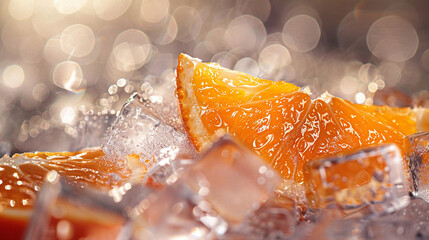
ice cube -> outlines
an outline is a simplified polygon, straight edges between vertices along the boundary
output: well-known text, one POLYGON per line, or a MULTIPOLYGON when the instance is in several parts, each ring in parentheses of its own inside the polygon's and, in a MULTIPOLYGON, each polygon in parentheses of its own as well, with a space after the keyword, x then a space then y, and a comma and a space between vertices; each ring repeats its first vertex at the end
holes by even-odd
POLYGON ((409 199, 407 183, 404 179, 401 154, 398 148, 395 144, 387 144, 385 145, 367 147, 352 153, 342 154, 327 158, 313 161, 306 163, 304 167, 305 184, 308 206, 311 211, 316 211, 319 209, 333 209, 333 211, 339 211, 341 216, 348 217, 369 216, 375 214, 382 214, 392 212, 408 205, 409 199))
POLYGON ((76 139, 71 149, 76 151, 84 148, 91 147, 100 147, 105 136, 106 131, 112 124, 116 117, 114 113, 109 112, 104 114, 86 114, 80 113, 79 120, 75 127, 76 131, 76 139))
POLYGON ((405 154, 408 162, 410 173, 410 185, 411 191, 413 195, 422 199, 429 203, 429 132, 421 132, 423 133, 418 133, 408 136, 404 142, 405 148, 405 154))
POLYGON ((210 204, 200 198, 197 193, 193 192, 181 179, 184 169, 195 163, 195 159, 180 158, 174 159, 170 154, 162 154, 163 158, 158 162, 148 171, 142 184, 137 184, 131 185, 121 190, 115 191, 112 195, 123 208, 129 217, 134 219, 132 232, 135 239, 172 239, 176 238, 193 239, 209 239, 219 234, 223 234, 227 228, 226 223, 212 211, 210 204))
POLYGON ((305 240, 309 239, 332 240, 365 240, 365 222, 355 218, 351 219, 333 219, 331 218, 317 224, 305 223, 302 224, 298 227, 296 232, 290 239, 305 240))
POLYGON ((222 234, 226 229, 226 227, 222 220, 213 215, 203 211, 200 206, 204 203, 198 196, 179 180, 171 185, 168 185, 161 189, 156 189, 137 205, 133 212, 136 213, 135 218, 135 224, 133 237, 136 239, 154 239, 158 240, 169 239, 213 239, 218 233, 222 234), (205 217, 207 222, 212 224, 212 226, 202 223, 205 217))
POLYGON ((196 159, 181 158, 180 156, 175 159, 175 155, 168 153, 167 149, 163 149, 160 151, 166 153, 159 156, 161 160, 154 165, 145 175, 143 182, 149 185, 155 186, 166 185, 171 185, 182 175, 185 168, 195 163, 196 159))
POLYGON ((45 175, 47 180, 38 196, 34 211, 27 230, 25 239, 81 239, 85 238, 92 239, 119 239, 121 233, 123 238, 128 239, 125 233, 121 232, 128 220, 124 215, 121 208, 107 195, 96 191, 92 191, 88 188, 83 189, 66 183, 59 180, 59 175, 54 170, 45 175))
POLYGON ((148 114, 156 117, 164 122, 169 125, 172 126, 182 132, 184 132, 184 130, 178 109, 179 109, 177 98, 175 94, 176 83, 176 79, 175 72, 170 70, 166 70, 165 74, 162 76, 147 75, 144 79, 141 87, 142 93, 140 94, 141 100, 144 104, 146 108, 145 109, 148 114))
POLYGON ((392 240, 415 239, 417 234, 416 223, 413 219, 403 218, 389 216, 386 216, 373 219, 366 225, 366 231, 365 231, 367 239, 378 240, 390 239, 392 240))
POLYGON ((233 225, 242 222, 248 214, 255 210, 269 198, 273 194, 273 190, 281 184, 281 178, 270 166, 255 153, 245 147, 236 141, 233 137, 226 135, 221 138, 208 150, 200 156, 196 163, 187 169, 183 177, 185 182, 189 185, 192 190, 196 192, 203 198, 210 203, 214 210, 228 222, 233 225))
POLYGON ((224 239, 238 238, 239 237, 243 239, 283 239, 292 235, 298 222, 297 219, 297 213, 295 208, 295 204, 293 200, 277 193, 275 196, 271 198, 258 209, 254 212, 250 213, 242 223, 237 227, 229 229, 224 239))
POLYGON ((152 115, 145 104, 146 104, 138 94, 134 94, 123 107, 118 117, 109 131, 103 144, 102 148, 108 158, 113 159, 122 158, 124 159, 127 155, 136 154, 140 155, 140 161, 146 164, 148 169, 154 164, 154 158, 161 154, 160 150, 169 147, 177 147, 180 153, 192 156, 196 155, 196 150, 189 141, 186 135, 158 118, 152 115))
POLYGON ((396 212, 388 216, 391 218, 396 217, 402 218, 406 218, 411 221, 415 221, 416 223, 417 236, 421 237, 418 239, 429 239, 429 204, 423 200, 418 198, 413 198, 407 207, 396 212))

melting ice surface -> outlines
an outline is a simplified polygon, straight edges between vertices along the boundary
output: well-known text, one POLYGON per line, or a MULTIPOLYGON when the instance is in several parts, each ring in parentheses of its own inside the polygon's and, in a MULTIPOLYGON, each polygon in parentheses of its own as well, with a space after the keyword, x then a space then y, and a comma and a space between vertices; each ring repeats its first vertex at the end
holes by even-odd
POLYGON ((186 135, 180 131, 180 121, 178 117, 176 100, 159 103, 153 102, 135 93, 129 99, 122 108, 119 115, 107 134, 104 142, 102 148, 108 158, 113 159, 125 159, 126 155, 138 154, 142 163, 146 164, 147 168, 151 167, 156 159, 161 153, 161 149, 169 147, 175 147, 179 149, 179 153, 191 156, 195 156, 196 152, 193 146, 189 141, 186 135))

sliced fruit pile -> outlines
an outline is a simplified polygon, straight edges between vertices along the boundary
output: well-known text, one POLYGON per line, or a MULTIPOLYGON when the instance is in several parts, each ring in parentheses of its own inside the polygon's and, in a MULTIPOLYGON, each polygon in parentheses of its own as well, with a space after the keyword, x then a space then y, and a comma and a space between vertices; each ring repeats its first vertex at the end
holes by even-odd
POLYGON ((385 106, 376 106, 358 105, 332 96, 326 93, 313 101, 307 89, 302 89, 292 84, 280 81, 276 82, 258 78, 244 73, 226 69, 215 63, 205 63, 181 53, 177 70, 177 93, 186 130, 194 144, 201 151, 212 142, 213 137, 219 134, 228 133, 235 136, 266 159, 281 175, 285 179, 292 179, 299 184, 303 182, 303 166, 305 162, 363 146, 384 143, 395 143, 401 146, 403 137, 421 130, 427 126, 427 122, 418 121, 418 115, 427 114, 425 109, 393 108, 385 106))

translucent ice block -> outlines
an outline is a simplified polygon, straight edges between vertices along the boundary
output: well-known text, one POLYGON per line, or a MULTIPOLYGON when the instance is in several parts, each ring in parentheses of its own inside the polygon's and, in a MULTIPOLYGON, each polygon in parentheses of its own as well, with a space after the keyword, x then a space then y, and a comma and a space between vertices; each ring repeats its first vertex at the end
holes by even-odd
POLYGON ((247 216, 239 226, 230 228, 224 237, 224 239, 284 239, 292 235, 298 222, 297 219, 297 213, 295 208, 295 204, 293 200, 282 195, 275 194, 275 196, 271 197, 268 201, 261 205, 261 207, 247 216))
POLYGON ((196 163, 187 169, 183 177, 185 182, 189 185, 191 189, 199 194, 203 199, 209 202, 215 211, 231 224, 241 223, 248 214, 258 208, 261 204, 265 202, 273 192, 274 188, 280 184, 281 180, 280 176, 263 160, 256 154, 239 143, 230 136, 226 135, 218 140, 212 147, 200 156, 196 163))
POLYGON ((173 239, 214 239, 217 234, 216 230, 221 232, 226 230, 226 226, 221 220, 212 214, 205 213, 199 205, 204 205, 200 198, 179 180, 176 182, 161 189, 157 189, 150 194, 142 201, 137 206, 136 210, 140 209, 140 213, 136 216, 135 225, 133 236, 134 239, 152 239, 156 240, 173 239), (203 223, 204 217, 209 218, 213 224, 209 227, 203 223))
POLYGON ((79 121, 75 128, 75 132, 71 130, 76 136, 70 149, 76 150, 76 151, 84 148, 91 147, 100 147, 105 136, 106 130, 111 126, 113 122, 116 118, 116 114, 108 113, 98 115, 84 114, 81 113, 79 116, 79 121))
POLYGON ((182 158, 180 156, 176 159, 174 154, 168 154, 168 150, 164 149, 160 151, 165 153, 160 155, 160 161, 155 164, 145 175, 143 182, 149 185, 155 186, 170 185, 174 183, 179 177, 183 175, 185 168, 195 163, 196 159, 182 158))
POLYGON ((366 226, 365 233, 366 239, 377 240, 382 240, 387 239, 392 240, 415 239, 417 234, 416 223, 413 219, 409 219, 405 217, 398 217, 387 216, 383 217, 379 217, 368 222, 366 226))
POLYGON ((176 147, 180 153, 187 154, 193 156, 197 153, 193 146, 189 141, 186 135, 165 122, 154 112, 151 109, 143 98, 137 94, 134 94, 123 107, 118 117, 111 128, 108 132, 102 147, 107 156, 112 156, 112 159, 118 158, 125 158, 125 156, 132 154, 139 154, 141 162, 145 163, 149 169, 153 165, 155 157, 161 154, 160 150, 169 147, 176 147))
POLYGON ((303 240, 317 239, 320 240, 365 240, 365 222, 363 222, 359 219, 353 218, 355 219, 327 219, 324 221, 317 224, 304 223, 299 226, 296 232, 290 239, 303 240))
POLYGON ((25 239, 121 239, 121 237, 128 240, 128 236, 121 236, 122 230, 128 219, 122 214, 122 209, 110 198, 105 194, 87 189, 78 188, 60 181, 58 175, 55 171, 50 171, 46 177, 47 181, 39 194, 33 215, 28 226, 25 239))
POLYGON ((333 209, 338 210, 343 217, 348 217, 367 216, 375 214, 381 214, 395 211, 407 205, 409 201, 408 189, 406 181, 404 179, 401 154, 397 146, 392 144, 368 147, 352 153, 342 154, 332 157, 313 161, 306 163, 304 168, 306 195, 309 209, 313 211, 320 209, 333 209))
POLYGON ((416 223, 417 235, 421 237, 418 239, 429 239, 429 204, 423 200, 418 198, 413 198, 407 207, 400 210, 386 217, 393 218, 405 218, 416 223))
POLYGON ((405 152, 407 159, 409 167, 410 173, 410 185, 411 191, 413 195, 422 199, 429 203, 429 132, 424 132, 411 135, 407 137, 404 143, 405 147, 405 152))

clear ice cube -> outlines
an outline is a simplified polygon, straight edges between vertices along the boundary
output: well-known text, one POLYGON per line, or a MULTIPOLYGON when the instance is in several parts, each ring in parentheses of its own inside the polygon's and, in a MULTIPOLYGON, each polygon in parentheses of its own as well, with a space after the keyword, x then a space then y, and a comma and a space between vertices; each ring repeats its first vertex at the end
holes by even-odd
POLYGON ((195 163, 195 159, 181 158, 180 156, 175 159, 171 154, 166 156, 165 154, 159 156, 161 160, 156 163, 145 175, 143 182, 149 185, 155 186, 170 185, 174 183, 184 172, 185 168, 195 163))
POLYGON ((184 132, 184 130, 180 115, 178 109, 179 108, 177 98, 175 94, 176 84, 176 77, 174 71, 167 70, 166 74, 163 74, 163 76, 159 76, 149 75, 145 77, 141 89, 143 92, 139 94, 143 103, 148 114, 156 117, 164 122, 169 125, 177 129, 182 132, 184 132))
POLYGON ((216 142, 204 153, 200 155, 195 164, 188 168, 183 176, 184 180, 190 187, 194 191, 205 200, 210 203, 213 209, 228 222, 232 225, 240 223, 245 219, 247 215, 258 208, 273 194, 273 190, 281 184, 281 177, 263 160, 259 156, 236 141, 233 137, 226 135, 221 138, 216 142))
POLYGON ((337 217, 352 217, 367 216, 388 213, 405 207, 409 201, 408 188, 407 183, 404 179, 402 159, 401 153, 395 144, 388 144, 384 145, 367 147, 352 153, 342 154, 327 158, 309 162, 305 164, 304 169, 306 195, 309 209, 313 212, 322 209, 332 209, 334 213, 337 217))
POLYGON ((200 205, 204 205, 197 195, 193 192, 184 184, 180 180, 170 185, 166 185, 164 188, 154 190, 133 209, 135 219, 134 224, 133 239, 153 239, 157 240, 172 239, 214 239, 218 233, 214 229, 219 231, 226 228, 225 224, 219 219, 215 215, 209 214, 201 209, 200 205), (203 223, 204 217, 212 226, 203 223))
POLYGON ((418 198, 412 198, 408 206, 388 216, 390 218, 405 218, 416 223, 417 239, 429 239, 429 204, 423 200, 418 198))
POLYGON ((133 94, 123 107, 119 115, 113 125, 108 132, 102 148, 108 158, 115 159, 120 158, 124 159, 127 155, 136 154, 140 156, 140 161, 146 164, 149 169, 154 163, 154 158, 161 154, 161 149, 172 147, 176 147, 181 154, 186 154, 193 157, 196 153, 195 149, 188 139, 186 135, 157 117, 162 116, 153 113, 139 94, 133 94))
POLYGON ((377 240, 382 240, 387 239, 392 240, 415 239, 417 234, 416 222, 412 219, 388 216, 385 216, 373 219, 366 224, 365 235, 366 239, 377 240))
POLYGON ((352 219, 325 219, 325 221, 317 224, 307 223, 303 223, 298 227, 296 233, 289 239, 297 239, 301 240, 306 239, 335 240, 365 240, 365 222, 363 222, 359 219, 354 218, 352 219))
POLYGON ((410 185, 411 191, 413 195, 422 199, 429 203, 429 132, 421 132, 408 136, 404 142, 405 148, 405 154, 408 162, 410 173, 410 185))
POLYGON ((97 147, 101 146, 102 142, 105 137, 106 130, 110 127, 116 118, 116 115, 111 113, 99 114, 101 115, 83 114, 81 113, 79 117, 79 121, 76 125, 75 129, 76 129, 76 139, 71 147, 72 150, 78 150, 89 147, 97 147))
POLYGON ((239 226, 230 228, 223 239, 282 239, 287 238, 293 234, 298 223, 297 218, 297 214, 294 201, 291 199, 279 194, 278 193, 266 202, 258 209, 247 216, 239 226))
POLYGON ((122 239, 120 238, 129 239, 122 230, 128 221, 127 217, 122 213, 122 209, 106 194, 85 188, 85 189, 68 184, 59 180, 59 175, 54 170, 45 175, 47 180, 38 196, 33 215, 27 228, 25 239, 122 239))

